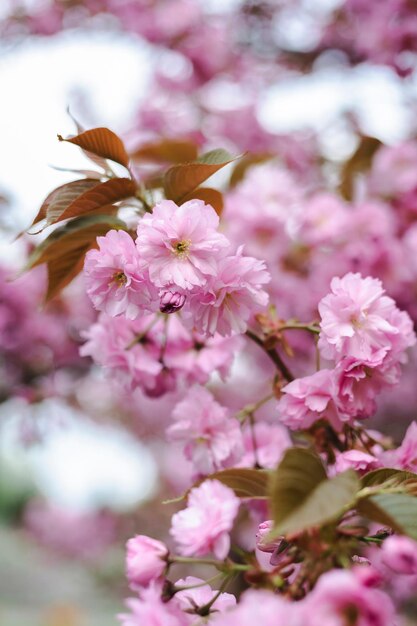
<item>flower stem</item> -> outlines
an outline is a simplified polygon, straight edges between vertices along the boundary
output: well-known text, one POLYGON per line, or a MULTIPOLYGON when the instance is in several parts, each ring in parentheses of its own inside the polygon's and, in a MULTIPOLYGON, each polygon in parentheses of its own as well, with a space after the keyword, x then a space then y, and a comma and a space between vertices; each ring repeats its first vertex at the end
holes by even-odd
POLYGON ((265 344, 264 340, 257 335, 251 330, 247 330, 246 335, 260 347, 261 347, 273 362, 277 368, 288 382, 294 381, 294 377, 289 369, 283 361, 281 357, 276 350, 272 348, 268 348, 265 344))
POLYGON ((278 327, 280 331, 289 330, 304 330, 310 332, 314 334, 320 334, 320 328, 316 325, 314 323, 308 324, 296 322, 289 322, 278 327))
POLYGON ((170 556, 168 561, 172 563, 187 564, 193 564, 212 565, 215 567, 224 566, 224 562, 215 559, 207 558, 181 557, 183 556, 170 556))
POLYGON ((156 314, 144 331, 134 336, 134 337, 131 342, 127 345, 125 349, 129 350, 135 345, 141 342, 141 341, 147 334, 152 328, 155 325, 159 318, 159 314, 156 314))
POLYGON ((270 393, 259 400, 259 401, 245 405, 237 414, 237 418, 243 421, 249 416, 254 413, 265 404, 267 403, 275 397, 274 393, 270 393))
POLYGON ((209 615, 211 608, 216 601, 219 597, 224 591, 232 578, 233 578, 233 573, 232 576, 226 576, 219 589, 214 595, 210 601, 198 609, 197 613, 203 617, 209 615))
POLYGON ((233 572, 243 571, 247 571, 252 568, 250 565, 237 563, 228 559, 224 561, 208 558, 203 558, 185 557, 173 555, 174 556, 170 556, 168 562, 171 564, 175 563, 180 564, 210 565, 216 567, 219 571, 228 573, 229 574, 233 572))

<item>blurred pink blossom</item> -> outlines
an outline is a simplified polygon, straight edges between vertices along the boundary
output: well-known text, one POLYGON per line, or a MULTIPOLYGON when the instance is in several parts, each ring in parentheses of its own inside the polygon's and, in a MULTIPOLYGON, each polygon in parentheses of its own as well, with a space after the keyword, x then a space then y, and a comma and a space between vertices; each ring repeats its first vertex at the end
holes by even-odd
POLYGON ((219 559, 225 559, 230 549, 230 538, 229 534, 241 503, 232 490, 216 480, 206 480, 199 486, 192 489, 188 497, 187 508, 177 513, 172 517, 171 534, 178 545, 180 553, 186 556, 202 556, 212 552, 219 559))

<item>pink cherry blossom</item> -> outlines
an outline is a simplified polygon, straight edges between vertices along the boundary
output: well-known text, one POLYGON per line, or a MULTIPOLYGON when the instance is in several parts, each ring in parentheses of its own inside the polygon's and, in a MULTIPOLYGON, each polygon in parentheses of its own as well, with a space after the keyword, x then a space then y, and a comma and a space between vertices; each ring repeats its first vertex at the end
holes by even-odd
POLYGON ((107 511, 86 512, 82 513, 69 510, 40 500, 34 499, 26 506, 24 514, 24 525, 28 534, 37 545, 44 548, 52 554, 58 555, 63 559, 74 559, 91 563, 98 562, 108 549, 118 541, 118 527, 116 515, 107 511))
POLYGON ((177 320, 171 319, 168 330, 175 332, 175 340, 168 342, 164 360, 166 365, 180 374, 188 384, 198 383, 203 384, 207 382, 214 371, 218 372, 221 378, 225 380, 231 369, 235 357, 241 349, 244 343, 242 338, 238 336, 224 338, 218 334, 211 337, 205 337, 201 334, 187 331, 177 320))
POLYGON ((126 546, 127 550, 126 559, 126 573, 131 589, 137 590, 147 585, 161 577, 167 565, 166 558, 168 555, 168 548, 160 541, 156 540, 144 535, 138 535, 128 540, 126 546))
POLYGON ((393 386, 398 382, 400 375, 400 365, 387 359, 377 366, 375 361, 365 361, 351 357, 346 357, 339 362, 335 371, 338 390, 338 406, 343 413, 355 418, 368 418, 376 411, 376 398, 383 388, 393 386))
POLYGON ((388 353, 398 360, 402 360, 404 350, 416 342, 411 320, 407 314, 398 310, 393 300, 384 294, 384 290, 380 281, 370 277, 363 278, 360 274, 349 273, 342 278, 334 277, 331 283, 331 293, 321 300, 318 307, 321 317, 319 347, 325 357, 338 359, 349 356, 366 361, 374 362, 376 366, 380 365, 388 353))
POLYGON ((354 449, 337 454, 335 464, 332 469, 333 469, 335 473, 340 473, 349 469, 353 469, 359 472, 364 473, 381 467, 381 463, 377 458, 370 454, 354 449))
POLYGON ((394 535, 387 538, 382 545, 382 557, 383 563, 397 574, 416 575, 417 573, 417 542, 410 538, 405 536, 400 536, 394 535))
POLYGON ((297 236, 303 243, 314 246, 329 245, 333 246, 339 241, 346 236, 346 230, 352 218, 351 212, 345 203, 336 195, 322 193, 312 196, 304 205, 303 210, 298 217, 297 232, 297 236))
MULTIPOLYGON (((184 579, 181 579, 175 582, 175 587, 195 587, 178 591, 175 595, 175 600, 184 612, 191 612, 197 607, 202 607, 212 601, 217 594, 217 591, 212 589, 209 584, 202 584, 205 582, 201 579, 193 576, 188 576, 184 579)), ((220 612, 221 613, 236 606, 236 600, 235 596, 229 593, 220 593, 212 605, 210 610, 214 613, 220 612)))
POLYGON ((258 165, 251 167, 242 181, 225 195, 225 204, 223 218, 226 224, 226 235, 238 246, 245 242, 245 251, 249 254, 266 260, 272 267, 282 256, 288 245, 288 224, 289 218, 297 214, 297 208, 302 200, 303 189, 298 186, 295 177, 289 170, 274 162, 258 165))
POLYGON ((113 318, 101 313, 96 323, 82 334, 87 341, 80 349, 81 356, 91 356, 95 362, 103 366, 108 374, 125 388, 132 390, 140 386, 147 395, 156 397, 183 384, 206 383, 214 371, 218 371, 223 378, 229 373, 236 351, 241 347, 241 337, 225 338, 218 336, 206 339, 187 330, 182 324, 178 316, 172 316, 167 320, 150 315, 130 321, 123 316, 113 318))
POLYGON ((188 305, 185 310, 186 320, 204 335, 213 335, 217 332, 224 336, 243 333, 247 330, 248 322, 253 314, 265 308, 268 303, 268 295, 263 286, 270 281, 270 276, 263 262, 250 257, 243 256, 241 248, 235 256, 225 257, 219 261, 216 275, 209 280, 204 292, 197 292, 191 295, 187 301, 188 305))
POLYGON ((413 190, 417 185, 417 169, 416 165, 417 153, 417 147, 416 143, 412 141, 408 141, 392 146, 383 146, 377 152, 373 161, 369 179, 369 185, 372 193, 384 196, 392 196, 413 190))
MULTIPOLYGON (((257 559, 260 563, 261 567, 267 571, 271 571, 279 565, 286 556, 286 551, 289 545, 285 540, 285 538, 278 536, 274 539, 269 538, 275 525, 272 520, 267 520, 259 525, 256 537, 256 548, 255 552, 257 559), (269 558, 265 560, 265 554, 270 554, 269 558)), ((296 576, 300 565, 292 563, 290 567, 292 570, 291 574, 296 576)))
POLYGON ((218 559, 225 559, 230 549, 230 538, 229 534, 238 511, 240 502, 232 490, 216 480, 206 480, 199 486, 192 489, 188 497, 188 504, 187 508, 175 514, 172 519, 171 533, 179 547, 180 553, 186 556, 201 556, 213 552, 218 559))
POLYGON ((208 474, 229 466, 240 456, 242 445, 242 439, 239 421, 230 415, 228 410, 216 402, 208 390, 202 387, 194 387, 187 394, 184 399, 175 406, 173 413, 174 423, 167 430, 168 439, 185 442, 184 453, 186 458, 192 462, 196 471, 202 474, 208 474))
POLYGON ((166 287, 170 288, 174 285, 184 289, 191 289, 195 286, 203 286, 207 281, 208 277, 217 275, 217 259, 230 244, 225 236, 217 232, 219 219, 213 208, 200 200, 191 200, 178 207, 173 201, 163 200, 154 207, 152 214, 146 214, 139 223, 136 244, 141 260, 142 267, 147 268, 151 281, 158 287, 166 287))
POLYGON ((317 420, 326 419, 336 430, 340 430, 343 421, 348 421, 348 417, 339 412, 337 404, 337 388, 335 375, 333 370, 323 369, 311 375, 294 380, 282 388, 283 394, 278 404, 280 421, 291 429, 296 430, 310 428, 317 420))
POLYGON ((182 612, 177 603, 173 600, 164 603, 161 598, 162 590, 160 585, 152 582, 149 587, 141 590, 139 598, 131 598, 126 601, 126 605, 130 609, 130 613, 122 614, 118 616, 122 626, 189 626, 190 622, 189 616, 182 612))
POLYGON ((348 624, 352 626, 391 626, 395 623, 394 616, 394 608, 388 595, 379 590, 362 584, 352 571, 342 570, 333 570, 321 576, 312 593, 303 601, 301 608, 304 617, 303 626, 344 626, 348 624))
POLYGON ((272 553, 281 545, 283 538, 281 537, 271 540, 269 536, 270 536, 274 527, 274 523, 273 520, 268 520, 263 522, 259 525, 258 530, 256 536, 256 546, 259 550, 263 552, 272 553))
MULTIPOLYGON (((105 370, 112 378, 128 388, 134 388, 140 386, 149 393, 157 386, 158 377, 164 368, 159 359, 161 350, 157 342, 151 339, 146 332, 153 319, 153 316, 146 316, 133 321, 121 316, 112 318, 101 312, 97 323, 90 327, 83 335, 87 341, 80 349, 81 356, 91 356, 95 362, 103 366, 105 370), (144 333, 148 336, 147 340, 137 341, 144 333)), ((154 325, 153 330, 157 332, 154 325)))
POLYGON ((398 448, 384 452, 379 456, 385 466, 416 472, 417 470, 417 422, 412 422, 408 428, 401 444, 398 448))
POLYGON ((285 450, 292 445, 290 437, 286 428, 281 425, 277 424, 272 425, 264 422, 257 422, 253 428, 248 425, 243 428, 243 441, 244 451, 243 456, 237 465, 240 467, 252 467, 257 463, 264 468, 274 469, 280 461, 285 450), (255 447, 256 455, 254 452, 255 447))
MULTIPOLYGON (((288 602, 272 592, 260 589, 262 590, 249 590, 244 593, 238 605, 233 609, 223 613, 212 621, 213 626, 254 626, 254 624, 262 624, 262 626, 304 626, 308 622, 303 622, 298 603, 288 602)), ((321 626, 331 626, 323 623, 321 626)))
POLYGON ((97 310, 104 311, 109 315, 114 316, 124 313, 129 319, 135 319, 144 311, 156 310, 157 292, 149 282, 139 266, 139 256, 134 241, 126 232, 111 230, 103 237, 96 238, 100 249, 88 251, 85 258, 84 271, 87 292, 97 310))

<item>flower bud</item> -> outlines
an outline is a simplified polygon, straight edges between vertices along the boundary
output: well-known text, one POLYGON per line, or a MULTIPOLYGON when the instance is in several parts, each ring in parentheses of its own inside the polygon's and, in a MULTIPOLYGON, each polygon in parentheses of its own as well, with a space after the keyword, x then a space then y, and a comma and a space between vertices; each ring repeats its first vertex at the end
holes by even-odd
POLYGON ((185 295, 178 292, 165 291, 161 293, 160 298, 160 312, 170 314, 180 310, 184 305, 186 299, 185 295))
POLYGON ((137 535, 127 541, 126 570, 126 574, 131 588, 137 590, 142 587, 146 587, 153 581, 161 577, 166 567, 166 559, 168 555, 168 549, 165 544, 159 541, 143 535, 137 535))
POLYGON ((279 536, 272 540, 269 538, 272 532, 274 525, 273 520, 267 520, 259 525, 257 534, 256 535, 256 547, 263 552, 274 553, 281 545, 284 538, 279 536))

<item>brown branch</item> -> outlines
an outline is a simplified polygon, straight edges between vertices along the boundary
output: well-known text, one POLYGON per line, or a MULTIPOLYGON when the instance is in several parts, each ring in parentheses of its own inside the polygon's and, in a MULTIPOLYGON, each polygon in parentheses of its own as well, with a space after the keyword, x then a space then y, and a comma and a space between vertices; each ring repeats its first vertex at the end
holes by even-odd
POLYGON ((254 333, 250 330, 246 330, 246 335, 260 347, 261 347, 273 362, 277 368, 282 374, 285 379, 289 382, 293 381, 295 377, 293 375, 289 369, 283 361, 281 357, 275 349, 269 348, 266 347, 264 340, 259 337, 254 333))

